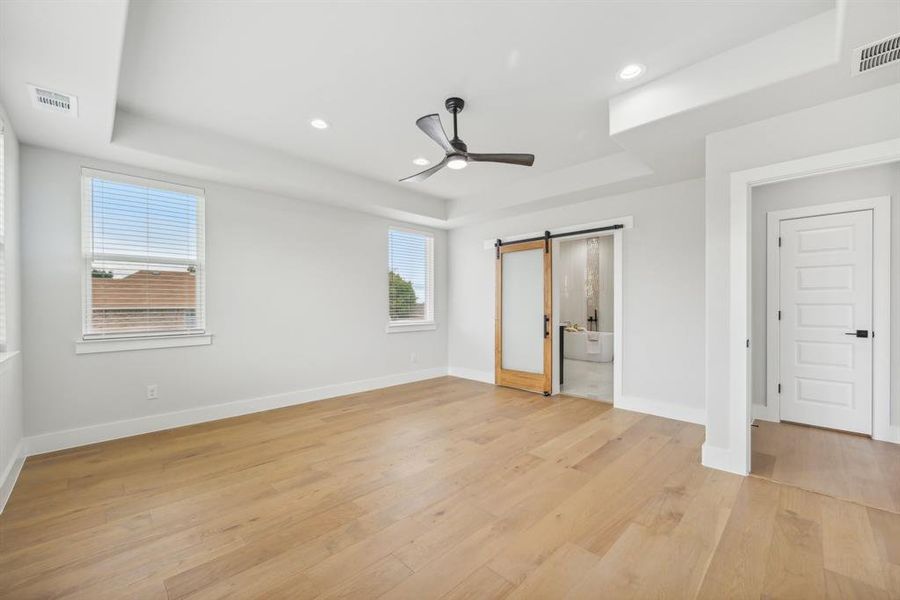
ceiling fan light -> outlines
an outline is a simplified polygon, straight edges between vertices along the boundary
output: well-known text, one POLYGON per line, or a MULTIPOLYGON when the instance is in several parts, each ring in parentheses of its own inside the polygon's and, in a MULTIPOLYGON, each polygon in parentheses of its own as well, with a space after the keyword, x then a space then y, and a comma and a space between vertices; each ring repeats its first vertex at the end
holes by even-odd
POLYGON ((449 159, 446 166, 451 169, 458 170, 465 168, 467 165, 467 160, 463 157, 457 156, 449 159))

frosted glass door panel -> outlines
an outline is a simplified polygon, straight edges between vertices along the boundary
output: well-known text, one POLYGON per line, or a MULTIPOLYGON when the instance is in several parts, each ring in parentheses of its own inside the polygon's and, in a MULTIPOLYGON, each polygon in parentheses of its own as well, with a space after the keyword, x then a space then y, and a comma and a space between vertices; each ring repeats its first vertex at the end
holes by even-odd
POLYGON ((551 359, 553 339, 550 331, 545 332, 545 316, 552 314, 551 288, 552 250, 543 239, 501 245, 497 250, 496 273, 495 352, 495 382, 499 385, 550 395, 552 386, 552 366, 551 359))
POLYGON ((544 249, 535 249, 504 253, 502 258, 502 369, 533 373, 544 373, 544 249))

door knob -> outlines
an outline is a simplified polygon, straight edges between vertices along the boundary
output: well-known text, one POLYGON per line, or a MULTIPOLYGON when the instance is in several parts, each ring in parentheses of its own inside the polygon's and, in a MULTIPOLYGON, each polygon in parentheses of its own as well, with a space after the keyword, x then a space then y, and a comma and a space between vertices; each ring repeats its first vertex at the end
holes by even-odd
POLYGON ((857 330, 854 332, 849 332, 845 333, 845 335, 856 336, 854 337, 863 338, 868 338, 869 336, 869 331, 867 330, 857 330))

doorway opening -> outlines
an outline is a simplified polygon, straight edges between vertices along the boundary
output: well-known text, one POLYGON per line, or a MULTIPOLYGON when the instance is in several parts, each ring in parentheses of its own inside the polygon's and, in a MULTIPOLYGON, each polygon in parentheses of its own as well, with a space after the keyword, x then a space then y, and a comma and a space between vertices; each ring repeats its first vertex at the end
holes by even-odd
POLYGON ((896 484, 900 446, 887 442, 891 428, 890 382, 883 379, 890 368, 891 311, 889 291, 897 271, 891 267, 892 205, 900 196, 900 163, 889 163, 758 186, 752 190, 750 251, 751 257, 750 331, 754 342, 750 351, 749 388, 751 399, 750 474, 885 510, 900 511, 900 487, 896 484))
POLYGON ((560 393, 612 403, 614 398, 615 324, 615 279, 614 238, 608 235, 576 239, 562 240, 559 245, 558 267, 559 271, 559 300, 560 364, 559 375, 560 393))
MULTIPOLYGON (((728 393, 717 409, 707 404, 707 429, 709 436, 715 435, 717 444, 708 437, 702 448, 702 465, 745 475, 751 472, 751 434, 754 410, 751 368, 752 283, 750 275, 754 262, 751 258, 751 207, 751 195, 766 185, 813 178, 881 165, 896 164, 900 159, 900 137, 867 145, 731 172, 729 202, 730 213, 728 322, 727 331, 713 332, 726 338, 729 344, 727 373, 728 393)), ((897 329, 891 329, 891 288, 876 290, 874 312, 883 329, 892 333, 874 338, 874 414, 888 415, 887 419, 873 420, 873 439, 900 443, 900 426, 891 421, 891 394, 891 369, 895 370, 900 353, 891 354, 890 341, 897 338, 897 329)), ((893 207, 893 219, 875 215, 875 234, 876 270, 898 268, 900 259, 890 266, 892 232, 900 207, 893 207)), ((900 194, 892 194, 891 204, 897 203, 900 194)), ((900 278, 895 274, 890 280, 895 287, 900 278)), ((822 193, 816 202, 827 202, 822 193)), ((824 187, 823 192, 834 191, 824 187)))
MULTIPOLYGON (((552 231, 536 232, 507 236, 502 239, 484 240, 485 249, 493 250, 496 259, 495 310, 495 384, 538 392, 548 396, 561 393, 560 372, 565 370, 562 355, 564 344, 560 313, 560 246, 565 242, 601 238, 612 239, 612 316, 612 359, 609 364, 612 372, 612 387, 604 390, 602 399, 617 404, 622 400, 623 345, 622 336, 614 333, 623 331, 623 232, 633 227, 633 216, 562 227, 552 231)), ((587 330, 587 306, 585 297, 583 328, 587 330)), ((598 303, 595 320, 599 321, 601 308, 598 303)), ((590 322, 595 330, 593 318, 590 322)))

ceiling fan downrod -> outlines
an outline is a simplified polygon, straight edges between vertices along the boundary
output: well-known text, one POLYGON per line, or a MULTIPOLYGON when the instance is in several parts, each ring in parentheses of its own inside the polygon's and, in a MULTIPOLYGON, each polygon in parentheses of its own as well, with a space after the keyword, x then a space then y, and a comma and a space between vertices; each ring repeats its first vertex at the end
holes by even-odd
POLYGON ((456 97, 452 97, 445 100, 445 108, 452 114, 453 122, 453 138, 451 139, 451 143, 454 147, 463 152, 467 152, 467 145, 458 137, 458 130, 457 115, 463 110, 465 103, 463 99, 456 97))

